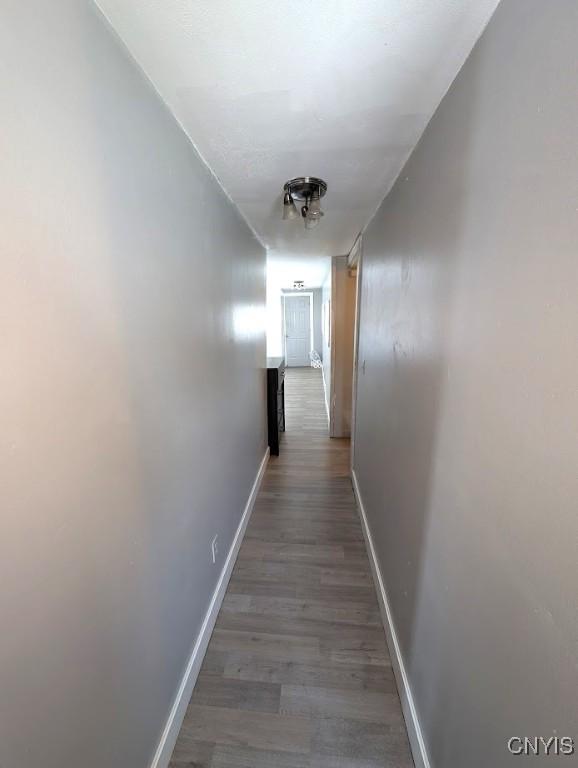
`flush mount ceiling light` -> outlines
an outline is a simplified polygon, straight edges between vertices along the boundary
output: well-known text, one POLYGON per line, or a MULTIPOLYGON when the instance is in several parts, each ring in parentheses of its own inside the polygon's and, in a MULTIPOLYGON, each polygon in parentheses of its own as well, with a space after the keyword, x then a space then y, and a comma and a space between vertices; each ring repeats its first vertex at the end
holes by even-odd
POLYGON ((301 206, 300 213, 304 220, 305 228, 312 229, 318 225, 323 213, 320 207, 320 200, 327 192, 327 185, 324 180, 314 177, 298 177, 285 183, 284 190, 283 220, 293 220, 299 218, 299 212, 295 204, 295 200, 305 203, 301 206))

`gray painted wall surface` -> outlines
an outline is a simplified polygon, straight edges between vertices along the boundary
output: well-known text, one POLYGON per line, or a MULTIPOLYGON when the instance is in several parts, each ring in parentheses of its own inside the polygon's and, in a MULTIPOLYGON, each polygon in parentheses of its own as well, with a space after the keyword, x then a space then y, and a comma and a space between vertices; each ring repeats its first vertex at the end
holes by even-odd
POLYGON ((403 173, 364 235, 359 364, 366 360, 366 374, 359 371, 355 465, 419 713, 434 768, 476 768, 546 764, 549 759, 509 757, 505 741, 512 736, 578 736, 578 304, 578 100, 575 95, 578 66, 578 4, 573 0, 503 0, 491 23, 435 115, 403 173))
POLYGON ((264 397, 264 252, 195 153, 183 133, 89 3, 76 0, 3 1, 0 29, 2 112, 0 164, 0 424, 0 617, 0 765, 4 768, 144 768, 148 766, 265 450, 264 397), (213 566, 208 546, 214 534, 219 534, 220 561, 213 566))

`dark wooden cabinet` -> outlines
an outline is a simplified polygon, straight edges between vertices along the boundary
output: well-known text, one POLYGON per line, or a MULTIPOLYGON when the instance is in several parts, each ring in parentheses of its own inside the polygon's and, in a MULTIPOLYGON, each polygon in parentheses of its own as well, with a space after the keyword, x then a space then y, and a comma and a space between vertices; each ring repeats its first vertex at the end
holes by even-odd
POLYGON ((279 455, 279 445, 281 436, 285 429, 285 409, 284 394, 285 362, 283 357, 274 357, 272 358, 267 358, 267 400, 268 422, 268 442, 270 449, 271 455, 279 455))

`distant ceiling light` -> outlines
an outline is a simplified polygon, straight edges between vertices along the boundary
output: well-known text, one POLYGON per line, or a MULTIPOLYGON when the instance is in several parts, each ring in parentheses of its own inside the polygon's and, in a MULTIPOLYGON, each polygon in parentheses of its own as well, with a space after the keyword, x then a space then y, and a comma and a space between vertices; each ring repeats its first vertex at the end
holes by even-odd
POLYGON ((295 200, 304 202, 301 208, 301 213, 306 229, 312 229, 317 226, 323 214, 320 205, 321 198, 326 194, 327 188, 326 182, 319 178, 313 177, 299 177, 284 183, 284 197, 283 220, 298 218, 298 213, 295 204, 295 200))

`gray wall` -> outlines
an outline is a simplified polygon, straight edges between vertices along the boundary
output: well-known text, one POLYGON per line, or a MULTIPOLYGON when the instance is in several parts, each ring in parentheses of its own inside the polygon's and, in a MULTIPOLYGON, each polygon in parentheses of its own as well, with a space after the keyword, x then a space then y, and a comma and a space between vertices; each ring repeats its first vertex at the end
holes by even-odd
MULTIPOLYGON (((366 359, 366 374, 359 371, 355 467, 378 552, 418 711, 435 768, 481 768, 517 765, 521 759, 507 756, 506 741, 509 736, 578 736, 578 469, 578 197, 578 100, 575 95, 578 66, 578 4, 573 0, 503 0, 491 23, 435 115, 402 175, 364 234, 359 360, 366 359)), ((527 758, 523 765, 543 764, 545 759, 527 758)))
POLYGON ((264 252, 197 156, 185 136, 91 6, 77 0, 3 0, 0 29, 2 113, 0 164, 0 489, 0 763, 3 768, 145 768, 149 763, 264 452, 264 252), (219 534, 221 559, 213 566, 208 548, 213 534, 219 534))

